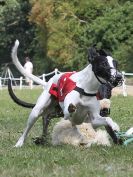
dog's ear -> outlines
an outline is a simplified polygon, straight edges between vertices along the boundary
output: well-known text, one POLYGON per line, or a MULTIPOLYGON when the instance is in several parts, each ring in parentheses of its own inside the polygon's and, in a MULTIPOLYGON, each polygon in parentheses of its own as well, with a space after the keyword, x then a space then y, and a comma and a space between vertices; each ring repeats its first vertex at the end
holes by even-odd
POLYGON ((105 56, 105 57, 109 56, 107 52, 105 50, 101 49, 96 51, 98 52, 100 56, 105 56))
POLYGON ((90 47, 88 50, 88 60, 91 64, 93 62, 94 58, 98 56, 98 55, 97 51, 95 47, 97 45, 93 45, 93 47, 90 47))

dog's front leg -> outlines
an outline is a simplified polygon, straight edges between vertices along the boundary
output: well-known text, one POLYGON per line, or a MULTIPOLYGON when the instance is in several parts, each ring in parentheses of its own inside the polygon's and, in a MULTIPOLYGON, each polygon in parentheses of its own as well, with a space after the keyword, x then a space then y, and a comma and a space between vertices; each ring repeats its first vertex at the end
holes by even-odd
POLYGON ((121 138, 120 140, 116 135, 115 131, 119 131, 119 127, 117 123, 113 121, 110 117, 102 117, 98 115, 95 117, 94 116, 91 120, 93 121, 91 121, 94 128, 96 128, 100 126, 105 126, 105 128, 108 133, 112 139, 115 144, 122 144, 121 138))
POLYGON ((107 125, 106 127, 105 125, 105 128, 108 133, 112 139, 115 145, 116 144, 123 144, 123 143, 122 139, 118 138, 115 133, 111 126, 107 125))

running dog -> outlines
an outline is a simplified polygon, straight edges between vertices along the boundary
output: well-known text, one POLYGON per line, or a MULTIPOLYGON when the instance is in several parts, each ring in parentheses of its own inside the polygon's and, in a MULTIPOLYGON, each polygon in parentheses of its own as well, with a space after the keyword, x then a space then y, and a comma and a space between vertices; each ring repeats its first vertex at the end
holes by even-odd
MULTIPOLYGON (((112 87, 108 84, 102 84, 98 90, 97 97, 97 98, 100 102, 100 114, 102 117, 106 117, 109 116, 110 112, 110 108, 111 100, 110 102, 112 87)), ((39 137, 33 138, 34 143, 38 145, 40 144, 42 145, 46 143, 47 141, 47 137, 49 124, 51 120, 51 119, 55 118, 59 118, 64 116, 62 111, 59 105, 57 101, 57 105, 53 106, 55 107, 55 110, 52 112, 44 119, 42 115, 43 127, 42 135, 39 137)), ((14 102, 23 107, 29 108, 33 108, 35 105, 36 104, 26 102, 18 98, 15 94, 12 88, 12 83, 10 79, 8 81, 8 91, 10 96, 14 102)), ((81 123, 81 125, 78 125, 82 127, 80 133, 82 133, 84 127, 84 131, 86 131, 86 126, 87 128, 87 132, 89 132, 89 126, 90 128, 90 132, 92 132, 91 129, 92 131, 91 125, 87 123, 83 123, 83 127, 81 123)), ((61 126, 63 121, 61 121, 60 129, 62 129, 61 132, 63 132, 66 130, 68 123, 64 129, 64 124, 65 122, 67 123, 71 121, 65 121, 64 122, 62 128, 61 126)), ((58 127, 59 126, 54 126, 57 127, 56 129, 58 129, 58 127)), ((54 134, 54 140, 56 136, 54 134)), ((58 135, 58 133, 54 133, 57 135, 58 135)), ((54 131, 54 132, 58 132, 59 131, 54 131)), ((99 133, 98 131, 97 136, 99 133)), ((69 129, 71 127, 70 125, 69 129)), ((67 137, 69 136, 68 134, 67 137)), ((100 138, 99 135, 98 137, 100 138)), ((105 138, 106 140, 106 135, 105 138)), ((55 130, 55 128, 53 129, 55 130)), ((102 139, 104 139, 103 137, 102 139)), ((70 137, 69 138, 70 140, 70 137)))
POLYGON ((74 130, 78 132, 76 126, 84 122, 91 122, 92 126, 96 128, 100 126, 104 126, 112 138, 115 144, 120 144, 121 142, 116 135, 114 131, 119 131, 119 126, 109 117, 104 117, 100 116, 100 106, 98 100, 97 102, 96 94, 100 85, 104 83, 109 83, 113 88, 122 82, 122 74, 118 71, 117 67, 116 62, 112 57, 107 55, 105 51, 101 50, 97 52, 95 48, 93 47, 89 49, 89 60, 90 64, 82 70, 78 72, 65 73, 64 75, 63 73, 53 76, 46 84, 40 79, 32 74, 27 73, 19 62, 17 55, 17 50, 19 45, 19 41, 17 39, 12 50, 12 56, 13 62, 21 73, 25 76, 30 78, 35 82, 44 86, 45 86, 45 90, 42 93, 38 99, 36 104, 32 110, 29 116, 26 127, 22 135, 16 143, 15 147, 22 147, 30 130, 41 114, 45 117, 54 109, 55 99, 53 96, 54 95, 58 101, 64 115, 64 120, 70 120, 74 130))

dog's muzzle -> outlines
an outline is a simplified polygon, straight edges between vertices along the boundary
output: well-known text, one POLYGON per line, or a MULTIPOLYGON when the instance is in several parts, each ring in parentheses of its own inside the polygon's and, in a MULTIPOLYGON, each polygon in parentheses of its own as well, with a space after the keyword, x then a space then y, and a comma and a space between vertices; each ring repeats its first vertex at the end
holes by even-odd
POLYGON ((123 81, 123 77, 121 73, 119 72, 118 72, 113 76, 111 77, 110 82, 113 87, 120 86, 122 85, 123 81))

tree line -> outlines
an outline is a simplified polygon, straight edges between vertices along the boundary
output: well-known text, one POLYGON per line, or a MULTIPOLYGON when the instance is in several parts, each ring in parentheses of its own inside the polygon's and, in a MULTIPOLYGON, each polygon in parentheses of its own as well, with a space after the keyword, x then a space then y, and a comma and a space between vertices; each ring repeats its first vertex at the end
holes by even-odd
POLYGON ((39 74, 49 72, 55 68, 57 68, 62 71, 75 70, 79 70, 85 66, 87 62, 87 58, 88 48, 96 43, 97 48, 103 48, 108 52, 112 54, 112 56, 118 60, 121 70, 128 72, 133 72, 133 21, 133 5, 132 0, 127 1, 123 0, 86 0, 82 1, 76 0, 37 0, 39 1, 31 0, 1 0, 5 3, 0 3, 0 65, 11 62, 11 49, 14 43, 15 39, 20 39, 19 57, 23 64, 25 56, 28 56, 31 58, 34 65, 34 73, 39 74))

